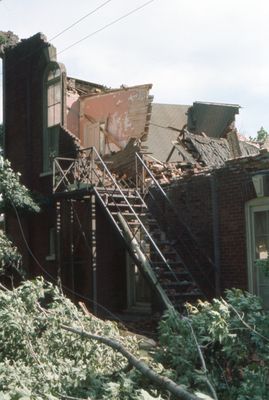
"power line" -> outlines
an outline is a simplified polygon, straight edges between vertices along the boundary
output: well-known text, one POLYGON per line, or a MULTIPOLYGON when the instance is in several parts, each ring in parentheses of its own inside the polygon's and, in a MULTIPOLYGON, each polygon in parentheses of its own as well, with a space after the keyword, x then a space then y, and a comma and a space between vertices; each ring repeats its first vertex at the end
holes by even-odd
POLYGON ((113 0, 107 0, 99 6, 82 17, 73 23, 57 34, 49 39, 49 42, 57 38, 67 31, 69 30, 85 19, 89 16, 93 14, 97 11, 102 8, 107 4, 113 0))
MULTIPOLYGON (((18 223, 21 234, 26 247, 29 253, 41 270, 43 272, 47 275, 47 277, 51 279, 54 283, 58 284, 57 279, 46 270, 41 264, 32 251, 29 245, 25 235, 19 215, 16 207, 12 200, 10 199, 12 206, 14 209, 15 213, 18 223)), ((124 322, 114 314, 107 309, 105 307, 91 299, 77 292, 70 289, 66 286, 62 285, 62 289, 63 288, 70 293, 84 299, 96 304, 107 312, 113 317, 116 317, 120 322, 124 322)))
MULTIPOLYGON (((79 19, 54 36, 47 41, 49 42, 57 38, 64 33, 69 30, 80 22, 85 19, 89 16, 93 14, 110 2, 114 0, 106 0, 106 1, 79 19)), ((22 59, 26 59, 32 56, 33 55, 43 47, 41 45, 40 48, 37 49, 31 53, 23 57, 22 59)), ((2 71, 1 73, 0 71, 0 75, 3 75, 2 71)))
MULTIPOLYGON (((21 220, 16 207, 12 200, 13 199, 10 199, 12 207, 14 208, 15 213, 16 217, 22 237, 26 247, 30 255, 39 267, 41 270, 49 278, 57 285, 58 285, 58 283, 57 279, 46 270, 41 264, 32 251, 29 245, 24 232, 22 225, 21 220)), ((90 302, 91 303, 96 305, 103 310, 114 319, 126 326, 128 327, 128 324, 118 316, 112 312, 104 306, 96 301, 86 296, 85 296, 78 292, 73 290, 68 287, 64 285, 61 285, 61 287, 71 294, 79 297, 90 302)), ((153 332, 149 332, 144 330, 140 330, 135 328, 134 330, 138 333, 145 334, 150 334, 153 332)), ((81 223, 78 216, 79 225, 81 226, 81 223)), ((84 235, 85 235, 84 229, 83 231, 84 235)), ((129 324, 129 328, 133 328, 130 326, 129 324)))
POLYGON ((113 25, 131 15, 140 10, 144 8, 155 0, 150 0, 138 7, 125 14, 109 23, 100 28, 93 32, 87 35, 81 39, 73 43, 57 53, 57 55, 58 55, 66 51, 89 38, 100 32, 113 25))
MULTIPOLYGON (((156 0, 150 0, 138 7, 125 14, 102 27, 86 36, 74 43, 73 43, 65 48, 59 52, 57 52, 57 55, 62 53, 73 47, 81 42, 113 25, 127 17, 142 9, 151 3, 156 0)), ((107 0, 107 1, 103 3, 98 7, 79 19, 59 33, 50 39, 48 40, 50 41, 58 37, 65 32, 70 29, 88 16, 93 14, 94 13, 99 9, 103 7, 112 0, 107 0)), ((22 59, 26 59, 36 53, 39 49, 38 49, 23 57, 22 59)), ((4 75, 1 71, 0 75, 4 75)), ((14 68, 14 65, 11 67, 14 68)))

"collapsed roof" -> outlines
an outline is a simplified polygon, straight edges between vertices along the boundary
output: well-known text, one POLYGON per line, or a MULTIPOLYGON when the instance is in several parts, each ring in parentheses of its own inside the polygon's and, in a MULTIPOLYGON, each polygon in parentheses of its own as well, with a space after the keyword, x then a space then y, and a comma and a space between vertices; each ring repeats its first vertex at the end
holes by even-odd
POLYGON ((259 148, 255 144, 240 140, 235 129, 235 116, 239 111, 240 106, 227 104, 194 102, 193 106, 181 105, 159 104, 152 104, 152 110, 149 134, 146 143, 148 152, 156 159, 162 162, 176 163, 181 162, 186 162, 193 165, 197 163, 201 166, 214 167, 218 167, 224 164, 227 160, 243 156, 253 155, 259 153, 259 148))
POLYGON ((188 109, 188 129, 190 132, 200 134, 198 133, 204 132, 210 137, 220 138, 226 136, 227 132, 235 128, 235 117, 239 112, 240 106, 235 104, 227 104, 204 102, 194 102, 192 106, 188 109))

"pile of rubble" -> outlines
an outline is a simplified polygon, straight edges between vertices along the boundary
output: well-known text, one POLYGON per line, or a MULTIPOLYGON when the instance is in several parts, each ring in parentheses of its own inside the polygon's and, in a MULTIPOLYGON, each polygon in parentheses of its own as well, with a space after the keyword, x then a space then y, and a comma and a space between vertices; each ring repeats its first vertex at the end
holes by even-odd
MULTIPOLYGON (((209 169, 202 166, 198 163, 194 165, 189 163, 184 162, 170 163, 169 162, 165 163, 159 162, 160 161, 147 160, 147 165, 157 181, 161 184, 168 184, 183 177, 191 176, 195 174, 203 173, 209 169)), ((146 182, 150 182, 151 177, 146 178, 146 182)))
MULTIPOLYGON (((168 184, 175 180, 202 173, 206 173, 210 170, 224 166, 227 161, 232 159, 257 155, 260 151, 259 147, 255 144, 239 140, 236 132, 231 132, 229 138, 213 138, 209 137, 204 133, 198 134, 194 134, 184 130, 179 136, 177 141, 173 142, 173 146, 166 162, 162 162, 148 155, 143 156, 147 161, 147 166, 160 184, 168 184), (168 161, 173 152, 177 152, 179 161, 175 162, 168 161)), ((150 183, 150 177, 146 180, 150 183)))

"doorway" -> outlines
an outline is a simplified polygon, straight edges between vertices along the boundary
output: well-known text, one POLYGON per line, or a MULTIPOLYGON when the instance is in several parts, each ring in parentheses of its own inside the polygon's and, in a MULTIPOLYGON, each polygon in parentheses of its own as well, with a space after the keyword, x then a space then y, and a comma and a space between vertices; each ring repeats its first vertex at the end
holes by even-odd
POLYGON ((128 310, 132 311, 139 311, 142 313, 147 313, 151 311, 151 289, 148 283, 133 260, 128 253, 126 253, 127 277, 127 306, 128 310))

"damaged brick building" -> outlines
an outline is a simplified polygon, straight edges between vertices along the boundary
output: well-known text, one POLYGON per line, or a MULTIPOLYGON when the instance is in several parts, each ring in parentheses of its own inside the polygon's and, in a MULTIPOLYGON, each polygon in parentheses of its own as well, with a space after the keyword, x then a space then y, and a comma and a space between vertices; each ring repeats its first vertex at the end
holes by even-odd
POLYGON ((32 276, 43 274, 48 278, 60 281, 64 290, 72 297, 89 301, 89 306, 99 312, 103 310, 146 312, 171 304, 181 307, 182 303, 202 297, 210 297, 229 287, 240 287, 261 295, 265 305, 269 304, 269 280, 255 264, 256 258, 267 258, 269 231, 269 205, 267 189, 268 152, 238 139, 234 124, 240 106, 197 102, 190 106, 152 104, 151 84, 111 89, 105 86, 68 77, 64 66, 57 61, 56 50, 41 33, 20 42, 10 34, 1 48, 3 64, 5 155, 10 160, 14 169, 21 172, 23 183, 41 198, 42 211, 39 215, 21 217, 24 240, 14 215, 6 215, 6 230, 23 254, 24 262, 32 276), (35 261, 25 246, 25 240, 39 262, 35 261))

